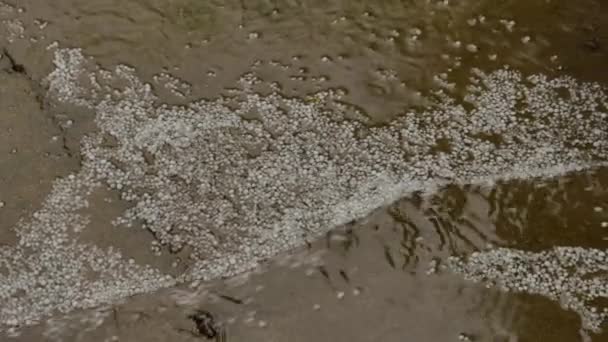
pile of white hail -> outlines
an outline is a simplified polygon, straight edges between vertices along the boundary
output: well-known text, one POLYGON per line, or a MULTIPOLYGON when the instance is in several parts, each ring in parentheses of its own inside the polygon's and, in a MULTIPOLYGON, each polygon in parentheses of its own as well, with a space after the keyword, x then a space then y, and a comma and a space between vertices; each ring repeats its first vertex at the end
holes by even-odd
POLYGON ((574 247, 556 247, 551 250, 535 253, 503 248, 481 253, 475 252, 466 260, 458 258, 450 258, 448 264, 450 268, 456 272, 464 275, 466 279, 495 285, 506 291, 514 291, 542 295, 559 302, 566 309, 572 310, 579 314, 584 328, 594 331, 599 332, 602 324, 608 319, 608 309, 594 306, 594 300, 608 298, 608 255, 607 251, 574 247))
POLYGON ((55 310, 64 311, 106 303, 128 295, 195 279, 204 280, 237 274, 278 253, 300 245, 335 226, 360 217, 412 191, 433 189, 449 182, 481 182, 497 178, 532 177, 557 174, 605 162, 608 144, 606 111, 608 107, 607 96, 599 85, 579 83, 568 77, 549 80, 539 75, 525 79, 518 72, 504 69, 487 74, 477 71, 467 99, 475 108, 469 111, 443 93, 437 105, 425 112, 407 113, 387 126, 371 128, 345 117, 346 106, 340 104, 341 91, 326 90, 303 99, 286 98, 277 93, 263 97, 251 90, 258 79, 247 74, 231 96, 179 106, 158 105, 150 86, 141 82, 129 67, 119 66, 113 72, 101 70, 77 50, 57 50, 54 71, 48 77, 49 97, 94 109, 99 131, 82 139, 82 171, 57 182, 38 214, 16 227, 20 239, 18 245, 0 249, 0 324, 14 325, 32 323, 55 310), (87 229, 87 218, 78 211, 88 205, 87 196, 97 187, 108 186, 134 205, 114 222, 117 226, 140 222, 155 235, 162 250, 189 251, 192 267, 177 279, 146 266, 126 261, 116 250, 104 250, 78 241, 78 231, 87 229))

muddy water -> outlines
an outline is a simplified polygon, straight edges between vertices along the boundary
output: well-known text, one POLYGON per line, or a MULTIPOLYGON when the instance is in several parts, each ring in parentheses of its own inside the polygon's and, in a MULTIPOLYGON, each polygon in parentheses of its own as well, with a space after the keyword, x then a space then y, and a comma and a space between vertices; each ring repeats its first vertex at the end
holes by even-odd
MULTIPOLYGON (((23 25, 31 31, 31 39, 46 45, 59 40, 62 46, 83 48, 86 53, 105 65, 124 63, 137 67, 138 71, 149 79, 163 68, 194 86, 191 96, 212 98, 229 86, 257 61, 272 64, 260 71, 268 81, 279 81, 287 95, 300 95, 315 88, 342 87, 349 91, 347 101, 364 109, 374 122, 383 122, 411 106, 425 103, 419 96, 436 86, 433 77, 445 72, 469 69, 472 65, 484 69, 508 63, 525 71, 549 72, 557 67, 549 58, 558 53, 560 69, 587 80, 599 80, 602 76, 595 72, 605 58, 605 50, 600 48, 607 31, 601 24, 607 10, 596 1, 586 0, 575 5, 562 1, 504 1, 497 5, 493 2, 416 0, 408 1, 386 1, 381 5, 360 1, 256 1, 248 3, 240 1, 199 2, 187 0, 165 1, 91 1, 65 0, 46 4, 25 1, 14 4, 28 9, 23 15, 23 25), (472 53, 466 49, 472 43, 478 52, 472 53), (313 80, 327 78, 321 85, 313 80), (526 37, 531 38, 528 44, 521 41, 526 37)), ((39 68, 39 50, 14 48, 30 60, 33 73, 39 68)))
MULTIPOLYGON (((363 111, 372 125, 388 121, 408 108, 427 105, 426 97, 441 85, 435 77, 445 72, 456 78, 456 87, 446 89, 459 94, 471 66, 488 70, 507 63, 521 71, 572 75, 579 79, 606 83, 606 47, 608 11, 597 1, 506 1, 500 2, 386 1, 381 4, 362 1, 216 1, 204 2, 184 0, 164 1, 63 0, 50 2, 24 1, 12 3, 21 10, 1 11, 2 19, 18 18, 24 30, 22 34, 15 21, 3 26, 7 50, 28 72, 3 75, 19 79, 10 84, 22 93, 35 92, 35 85, 49 72, 53 41, 64 47, 78 47, 103 65, 125 63, 136 68, 143 78, 153 83, 163 102, 178 103, 201 97, 215 98, 255 64, 265 81, 278 81, 286 95, 299 96, 315 90, 341 86, 349 92, 345 100, 363 111), (153 77, 164 71, 184 83, 178 95, 153 77)), ((199 304, 213 312, 227 327, 229 341, 456 341, 461 333, 480 341, 585 341, 577 315, 540 296, 508 294, 469 283, 440 268, 437 274, 426 275, 431 260, 501 246, 537 251, 559 246, 607 247, 606 208, 602 214, 593 210, 606 205, 606 169, 549 180, 527 180, 486 187, 450 187, 431 197, 412 196, 372 215, 368 219, 340 229, 323 241, 317 241, 303 257, 302 265, 274 265, 242 286, 218 284, 215 291, 230 292, 235 298, 251 298, 251 303, 236 304, 227 300, 199 304), (307 255, 323 254, 318 260, 307 255)), ((73 169, 81 135, 88 129, 87 116, 68 108, 41 119, 36 106, 21 108, 22 103, 37 96, 27 94, 15 104, 3 101, 2 129, 35 132, 26 142, 23 134, 3 135, 3 146, 15 146, 21 153, 2 159, 2 195, 9 199, 1 215, 0 243, 11 243, 14 239, 8 228, 40 202, 53 178, 73 169), (68 120, 73 120, 77 129, 61 129, 68 120), (54 148, 50 142, 57 134, 63 143, 54 148), (36 179, 42 180, 42 187, 32 189, 36 179), (15 166, 33 171, 15 172, 15 166), (20 117, 4 115, 24 112, 20 117)), ((114 308, 101 326, 91 332, 83 333, 79 315, 71 321, 77 328, 61 332, 66 340, 110 340, 114 335, 125 341, 198 340, 184 332, 193 328, 185 316, 192 304, 174 306, 174 292, 144 295, 114 308)), ((44 328, 23 332, 22 341, 39 340, 44 328)), ((89 239, 102 245, 113 238, 94 233, 89 239)), ((172 260, 161 260, 155 266, 170 270, 172 260)), ((143 250, 135 260, 150 262, 151 257, 143 250)), ((590 334, 592 340, 602 341, 607 336, 590 334)))
POLYGON ((91 331, 85 331, 94 324, 83 319, 93 314, 76 313, 67 318, 59 318, 33 330, 27 331, 17 340, 28 341, 44 334, 57 340, 76 341, 110 341, 116 336, 122 341, 196 341, 202 338, 192 335, 193 324, 187 317, 193 310, 204 309, 212 313, 230 341, 458 341, 461 333, 477 341, 603 341, 608 335, 581 332, 578 315, 561 308, 558 303, 539 296, 504 292, 468 282, 446 270, 443 265, 446 256, 511 246, 532 251, 564 245, 607 248, 606 230, 600 223, 608 219, 608 214, 595 212, 592 208, 606 203, 608 196, 608 179, 604 168, 546 180, 512 181, 489 186, 450 186, 433 195, 407 198, 377 211, 365 219, 334 230, 324 238, 245 277, 203 285, 184 286, 150 295, 136 296, 123 303, 96 311, 106 319, 91 331), (63 327, 57 335, 52 334, 53 328, 63 327))

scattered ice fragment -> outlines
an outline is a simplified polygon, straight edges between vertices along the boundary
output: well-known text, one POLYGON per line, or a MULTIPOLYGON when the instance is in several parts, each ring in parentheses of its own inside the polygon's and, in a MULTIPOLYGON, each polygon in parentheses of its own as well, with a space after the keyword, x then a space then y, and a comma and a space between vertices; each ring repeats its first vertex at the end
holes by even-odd
POLYGON ((583 328, 596 332, 600 329, 602 324, 608 317, 608 311, 597 310, 597 302, 608 298, 608 284, 600 278, 608 263, 608 251, 578 247, 555 247, 548 250, 536 253, 506 248, 500 248, 490 251, 473 253, 466 259, 454 257, 448 259, 449 268, 453 271, 462 275, 468 280, 485 283, 487 288, 496 286, 506 291, 513 291, 541 295, 560 303, 564 307, 577 313, 581 319, 583 328))
MULTIPOLYGON (((0 311, 0 321, 15 319, 19 324, 44 317, 51 313, 93 306, 180 283, 229 277, 257 267, 264 260, 305 244, 302 231, 319 237, 332 228, 348 222, 415 191, 430 191, 449 182, 483 184, 503 179, 551 176, 606 162, 607 141, 601 137, 607 125, 600 103, 606 103, 605 90, 566 76, 526 75, 507 68, 488 73, 473 71, 467 99, 476 105, 472 108, 458 105, 445 93, 432 107, 404 115, 361 139, 354 133, 365 127, 366 117, 343 103, 344 94, 338 89, 325 89, 307 99, 287 98, 277 93, 261 96, 253 87, 263 81, 248 73, 239 79, 236 94, 241 101, 232 108, 226 107, 226 98, 192 101, 182 106, 162 105, 150 86, 139 79, 135 69, 123 65, 104 71, 77 49, 55 50, 55 69, 46 79, 49 96, 65 104, 84 106, 94 112, 97 130, 81 140, 82 166, 77 174, 57 180, 40 209, 16 228, 22 239, 17 246, 0 249, 0 259, 7 260, 12 271, 0 280, 0 288, 10 288, 20 279, 45 279, 65 288, 80 281, 72 294, 35 288, 50 302, 24 310, 0 311), (155 235, 158 244, 149 246, 160 253, 161 246, 173 252, 187 251, 191 268, 173 279, 157 269, 131 262, 119 253, 89 245, 70 244, 61 232, 89 225, 81 210, 92 192, 107 185, 133 204, 114 221, 118 225, 140 224, 155 235), (94 269, 101 271, 113 285, 101 291, 84 291, 93 284, 82 275, 94 269), (523 125, 518 114, 522 103, 534 110, 538 120, 523 125), (501 148, 475 136, 478 132, 499 133, 505 143, 501 148), (432 152, 439 138, 449 139, 452 150, 438 155, 432 152), (560 89, 582 94, 577 101, 555 98, 560 89), (40 266, 24 254, 35 246, 34 253, 46 257, 40 266), (334 120, 347 114, 356 116, 358 120, 334 120), (591 108, 597 108, 580 120, 575 117, 591 108), (212 227, 222 226, 221 239, 212 227), (109 135, 115 140, 112 144, 103 143, 109 135), (212 196, 213 201, 192 200, 212 196), (306 127, 306 138, 302 140, 302 127, 306 127), (570 144, 574 139, 584 150, 570 144), (32 273, 39 268, 55 270, 32 273), (115 90, 105 83, 121 85, 115 90), (587 131, 586 126, 600 129, 587 131), (356 155, 362 158, 338 157, 356 155)), ((17 308, 31 302, 34 285, 27 284, 17 297, 0 292, 2 307, 17 308)))
POLYGON ((474 44, 467 44, 466 48, 468 52, 474 53, 478 51, 478 47, 474 44))

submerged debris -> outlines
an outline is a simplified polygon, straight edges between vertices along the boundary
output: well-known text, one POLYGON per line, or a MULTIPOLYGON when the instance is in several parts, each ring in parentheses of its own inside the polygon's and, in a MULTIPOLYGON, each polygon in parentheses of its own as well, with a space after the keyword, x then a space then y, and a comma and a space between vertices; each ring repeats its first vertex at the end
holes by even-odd
POLYGON ((236 298, 232 296, 221 294, 219 294, 219 297, 234 304, 236 304, 240 305, 244 304, 244 301, 240 299, 236 298))
POLYGON ((214 318, 212 314, 207 311, 202 310, 198 310, 193 314, 188 316, 195 324, 197 332, 202 336, 206 337, 208 339, 215 339, 218 335, 218 328, 214 318))

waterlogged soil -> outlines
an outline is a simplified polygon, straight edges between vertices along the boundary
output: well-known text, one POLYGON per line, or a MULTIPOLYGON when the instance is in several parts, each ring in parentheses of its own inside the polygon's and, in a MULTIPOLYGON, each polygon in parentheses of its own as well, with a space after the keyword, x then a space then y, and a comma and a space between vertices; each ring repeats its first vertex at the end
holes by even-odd
MULTIPOLYGON (((444 90, 463 95, 471 66, 488 70, 507 64, 520 71, 572 76, 580 80, 608 84, 608 26, 608 8, 599 1, 416 1, 325 1, 59 0, 47 2, 25 0, 0 2, 0 27, 2 55, 0 67, 0 246, 14 244, 17 238, 11 227, 34 212, 50 190, 52 181, 79 169, 79 139, 94 128, 92 114, 81 108, 65 107, 45 97, 43 78, 51 71, 54 46, 80 48, 104 67, 126 64, 135 68, 142 79, 151 82, 162 103, 185 103, 198 98, 217 98, 254 66, 264 81, 277 81, 285 95, 302 97, 315 90, 339 87, 347 90, 345 101, 364 112, 370 125, 386 123, 407 109, 426 106, 433 90, 441 88, 441 73, 450 72, 456 84, 444 90), (176 89, 158 77, 162 72, 179 81, 176 89)), ((431 195, 413 195, 341 228, 303 249, 278 257, 246 278, 180 287, 134 297, 107 307, 55 317, 36 326, 23 329, 14 341, 205 341, 187 316, 197 309, 209 311, 227 341, 456 341, 465 337, 475 341, 605 341, 608 335, 582 331, 579 317, 554 301, 535 295, 509 293, 466 281, 442 267, 445 258, 503 246, 535 252, 563 245, 608 249, 608 228, 601 223, 608 221, 608 169, 600 168, 546 180, 532 179, 477 186, 451 186, 431 195)), ((91 227, 81 239, 103 247, 117 246, 138 263, 151 265, 173 275, 183 271, 181 255, 154 256, 147 247, 153 237, 145 231, 109 233, 105 226, 129 205, 110 190, 94 195, 90 205, 91 227)))

